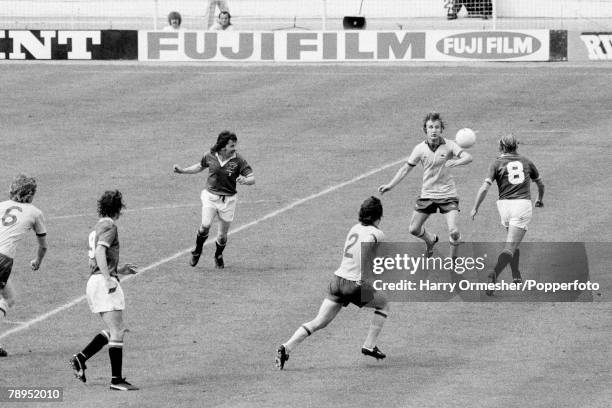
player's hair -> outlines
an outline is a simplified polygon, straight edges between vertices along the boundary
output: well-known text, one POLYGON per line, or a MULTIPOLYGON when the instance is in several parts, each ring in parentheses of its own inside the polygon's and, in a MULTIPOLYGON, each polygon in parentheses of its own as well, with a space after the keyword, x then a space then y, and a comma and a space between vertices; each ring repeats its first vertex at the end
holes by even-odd
POLYGON ((516 138, 512 133, 509 133, 502 136, 499 141, 499 150, 503 153, 515 153, 518 148, 518 144, 519 144, 516 138))
POLYGON ((381 201, 377 197, 371 196, 364 201, 361 205, 359 212, 359 222, 365 225, 371 225, 378 220, 382 218, 383 214, 383 209, 381 201))
POLYGON ((102 195, 97 202, 98 214, 101 217, 112 217, 120 215, 122 209, 126 207, 122 199, 122 193, 117 190, 106 190, 102 195))
POLYGON ((423 130, 426 134, 427 132, 427 122, 430 121, 439 121, 442 129, 444 130, 445 128, 445 124, 441 116, 438 112, 431 112, 427 114, 423 120, 423 130))
POLYGON ((215 145, 211 147, 210 152, 214 154, 214 153, 218 153, 221 149, 225 148, 230 141, 238 142, 237 141, 237 137, 235 133, 226 130, 221 132, 218 136, 217 141, 215 145))
POLYGON ((168 15, 167 20, 168 18, 168 24, 171 24, 171 20, 173 19, 177 19, 179 23, 179 27, 180 26, 182 22, 182 18, 180 13, 176 11, 171 11, 168 15))
POLYGON ((9 196, 11 200, 22 203, 30 203, 35 195, 37 188, 37 182, 35 178, 28 176, 24 174, 18 174, 13 180, 10 186, 9 196))

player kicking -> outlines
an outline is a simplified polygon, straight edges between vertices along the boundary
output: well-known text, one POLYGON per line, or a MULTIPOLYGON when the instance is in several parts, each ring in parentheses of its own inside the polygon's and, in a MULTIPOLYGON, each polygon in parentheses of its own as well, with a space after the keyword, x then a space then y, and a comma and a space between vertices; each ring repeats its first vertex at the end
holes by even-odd
MULTIPOLYGON (((43 214, 40 210, 31 204, 37 189, 37 183, 34 178, 21 174, 14 178, 10 186, 9 200, 0 202, 0 320, 4 319, 9 308, 15 304, 15 292, 9 280, 18 243, 28 230, 33 230, 37 237, 38 247, 36 258, 30 262, 32 271, 38 270, 47 251, 46 230, 43 214)), ((0 346, 0 357, 5 357, 9 354, 0 346)))
POLYGON ((91 342, 80 352, 74 355, 70 361, 75 377, 83 382, 86 382, 85 370, 87 361, 107 344, 111 367, 112 376, 110 389, 123 391, 138 390, 138 387, 134 386, 128 382, 122 376, 123 338, 126 330, 123 319, 123 311, 125 307, 125 301, 124 294, 120 285, 118 275, 137 274, 136 266, 128 263, 119 267, 119 243, 116 222, 121 215, 121 211, 125 206, 122 200, 122 195, 118 190, 105 192, 98 201, 98 213, 100 218, 89 237, 89 265, 91 274, 87 284, 86 295, 91 311, 100 315, 104 323, 108 326, 108 330, 103 330, 93 338, 91 342))
POLYGON ((375 344, 389 312, 389 307, 386 299, 369 284, 361 280, 361 242, 381 242, 384 238, 384 234, 378 227, 383 214, 382 202, 376 197, 370 197, 364 201, 360 208, 359 215, 359 223, 353 226, 347 235, 344 247, 344 254, 339 268, 335 271, 335 275, 329 284, 327 297, 323 301, 317 316, 311 321, 300 326, 290 339, 278 347, 276 358, 276 366, 282 370, 291 353, 297 345, 314 332, 327 326, 336 316, 341 309, 352 303, 360 308, 364 306, 376 309, 373 317, 368 334, 361 350, 363 354, 377 359, 383 359, 387 356, 380 351, 375 344))
POLYGON ((223 131, 218 136, 216 144, 202 158, 200 162, 186 168, 182 168, 175 164, 173 168, 175 173, 182 174, 196 174, 208 168, 207 187, 201 192, 202 210, 202 220, 196 236, 196 244, 191 256, 190 265, 196 267, 202 252, 203 246, 208 237, 212 222, 218 215, 219 219, 219 226, 214 257, 216 268, 224 269, 224 261, 222 253, 226 246, 228 230, 234 218, 237 199, 236 184, 253 185, 255 181, 253 171, 248 162, 236 152, 237 138, 236 134, 228 131, 223 131))
MULTIPOLYGON (((493 181, 497 183, 499 194, 497 205, 502 224, 507 230, 506 244, 504 250, 499 256, 493 272, 489 276, 489 283, 495 283, 499 275, 509 263, 511 267, 512 275, 514 283, 521 283, 522 279, 519 269, 520 252, 518 247, 527 230, 527 226, 532 217, 532 207, 530 191, 530 181, 536 182, 538 190, 538 197, 535 203, 535 207, 543 207, 544 184, 535 165, 527 158, 517 153, 518 143, 514 135, 508 134, 502 137, 499 142, 499 148, 502 153, 490 166, 487 177, 477 194, 471 214, 472 220, 476 217, 479 208, 484 199, 493 181)), ((492 290, 487 290, 486 294, 490 296, 494 294, 492 290)))
POLYGON ((435 245, 439 239, 437 235, 429 232, 423 226, 431 214, 435 214, 438 210, 445 216, 449 231, 450 255, 452 259, 456 258, 457 250, 461 237, 457 224, 459 209, 459 202, 454 180, 450 172, 450 168, 469 164, 472 160, 472 156, 460 148, 454 141, 445 139, 442 135, 445 125, 440 115, 435 112, 427 114, 423 121, 423 130, 426 135, 426 139, 415 147, 407 160, 388 184, 381 185, 377 190, 382 194, 392 189, 408 175, 419 162, 424 168, 421 195, 416 201, 416 205, 410 223, 409 230, 411 234, 423 240, 426 244, 426 257, 432 257, 435 245))

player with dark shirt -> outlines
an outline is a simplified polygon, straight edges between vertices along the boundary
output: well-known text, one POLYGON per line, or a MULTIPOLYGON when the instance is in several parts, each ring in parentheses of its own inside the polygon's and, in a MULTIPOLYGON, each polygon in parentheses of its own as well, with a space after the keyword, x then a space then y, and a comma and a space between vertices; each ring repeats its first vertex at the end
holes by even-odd
POLYGON ((236 194, 236 184, 251 185, 255 183, 254 173, 249 163, 236 152, 237 138, 235 132, 223 131, 218 136, 216 144, 202 157, 201 161, 191 166, 184 168, 174 165, 174 172, 180 174, 196 174, 208 168, 206 188, 201 192, 202 208, 202 220, 196 236, 196 245, 189 264, 195 267, 201 255, 204 243, 208 237, 212 222, 218 215, 219 221, 219 229, 216 241, 215 264, 217 268, 224 268, 223 251, 226 245, 228 231, 234 216, 237 199, 236 194))
POLYGON ((138 390, 138 387, 131 385, 122 375, 123 347, 124 334, 128 331, 124 325, 123 311, 125 307, 125 297, 119 281, 119 275, 126 275, 138 273, 137 266, 129 263, 119 266, 119 241, 116 223, 124 206, 121 191, 105 191, 98 201, 98 213, 100 217, 93 231, 89 234, 89 263, 90 275, 86 290, 87 300, 92 313, 99 314, 109 330, 103 330, 94 337, 86 347, 70 359, 70 364, 74 372, 75 377, 81 381, 86 383, 86 361, 108 344, 108 350, 111 366, 112 375, 110 389, 122 391, 138 390))
MULTIPOLYGON (((522 277, 518 268, 520 255, 518 247, 527 230, 527 226, 532 217, 532 207, 530 189, 530 181, 536 182, 538 190, 538 196, 535 203, 535 207, 543 207, 544 185, 540 177, 539 171, 531 160, 517 153, 518 142, 513 134, 506 134, 499 140, 499 148, 502 153, 490 166, 487 177, 478 192, 471 214, 473 220, 493 181, 497 183, 499 194, 497 206, 501 218, 501 222, 507 230, 506 247, 500 255, 493 272, 489 276, 490 282, 495 283, 499 275, 507 265, 511 265, 513 280, 516 284, 522 282, 522 277)), ((493 295, 492 291, 488 290, 486 295, 493 295)))

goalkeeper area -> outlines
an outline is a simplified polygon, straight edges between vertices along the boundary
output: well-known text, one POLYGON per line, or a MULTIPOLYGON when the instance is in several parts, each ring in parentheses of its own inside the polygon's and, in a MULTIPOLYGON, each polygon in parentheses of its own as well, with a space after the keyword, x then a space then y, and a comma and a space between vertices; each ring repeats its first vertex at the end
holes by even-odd
MULTIPOLYGON (((126 407, 339 407, 556 406, 604 406, 609 403, 612 281, 603 261, 609 258, 588 243, 611 243, 609 200, 612 183, 609 161, 611 119, 608 104, 612 72, 604 65, 536 63, 449 65, 220 65, 113 63, 20 63, 6 60, 1 69, 3 125, 0 185, 8 186, 13 175, 23 171, 39 178, 34 204, 45 212, 50 250, 39 271, 32 272, 29 263, 37 247, 33 235, 23 240, 10 277, 18 293, 17 303, 0 325, 0 342, 10 355, 2 360, 0 386, 63 387, 63 407, 121 406, 126 407), (478 303, 456 302, 394 303, 378 344, 388 357, 380 363, 359 353, 372 313, 348 306, 326 330, 313 334, 292 355, 282 372, 273 366, 276 347, 316 313, 331 275, 339 264, 347 231, 357 221, 358 205, 391 178, 422 136, 422 118, 432 109, 440 112, 447 125, 444 135, 450 138, 464 126, 478 131, 478 142, 470 151, 475 161, 453 171, 460 198, 459 228, 465 241, 497 242, 505 238, 491 190, 475 222, 467 214, 497 152, 500 134, 511 131, 520 139, 519 151, 536 163, 546 186, 545 207, 535 209, 525 240, 539 242, 587 242, 591 276, 602 288, 589 303, 478 303), (87 361, 87 384, 75 379, 67 361, 104 327, 99 317, 91 313, 83 298, 88 277, 87 236, 96 222, 96 200, 105 189, 120 189, 127 206, 119 221, 122 262, 136 262, 144 272, 121 282, 127 301, 123 373, 140 391, 120 394, 109 390, 110 368, 106 349, 87 361), (230 232, 223 271, 214 269, 213 247, 207 245, 196 269, 187 264, 201 213, 200 195, 205 175, 176 176, 171 166, 198 162, 224 128, 237 132, 238 150, 254 168, 257 184, 239 189, 236 216, 230 232)), ((389 241, 419 242, 407 232, 414 201, 421 189, 421 167, 383 197, 384 217, 380 226, 389 241)), ((441 236, 436 251, 448 250, 445 217, 434 216, 426 227, 441 236)))
MULTIPOLYGON (((344 17, 361 16, 366 18, 365 29, 380 30, 467 29, 527 29, 612 30, 612 0, 472 0, 228 0, 233 23, 238 30, 342 30, 344 17)), ((170 11, 177 11, 182 15, 184 28, 188 30, 205 30, 205 0, 69 0, 0 0, 0 22, 4 29, 127 29, 149 30, 160 29, 167 24, 166 17, 170 11)))

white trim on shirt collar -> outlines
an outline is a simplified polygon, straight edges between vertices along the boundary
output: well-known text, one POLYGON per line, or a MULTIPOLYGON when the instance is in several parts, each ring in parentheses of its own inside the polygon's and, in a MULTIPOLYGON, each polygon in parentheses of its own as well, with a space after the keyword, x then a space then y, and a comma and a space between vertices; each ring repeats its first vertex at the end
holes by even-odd
POLYGON ((236 158, 236 153, 232 153, 234 154, 231 156, 225 161, 222 160, 218 153, 215 153, 215 155, 219 162, 221 166, 222 167, 223 167, 231 160, 235 158, 236 158))

